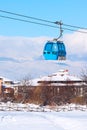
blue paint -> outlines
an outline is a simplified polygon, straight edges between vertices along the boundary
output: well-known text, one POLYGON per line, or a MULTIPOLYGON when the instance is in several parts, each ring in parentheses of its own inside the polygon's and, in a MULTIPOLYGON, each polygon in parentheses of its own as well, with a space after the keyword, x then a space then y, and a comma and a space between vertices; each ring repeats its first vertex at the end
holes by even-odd
POLYGON ((55 42, 49 41, 45 44, 45 45, 43 53, 44 58, 47 60, 60 60, 58 59, 62 60, 65 60, 66 58, 66 51, 64 43, 60 41, 55 42))

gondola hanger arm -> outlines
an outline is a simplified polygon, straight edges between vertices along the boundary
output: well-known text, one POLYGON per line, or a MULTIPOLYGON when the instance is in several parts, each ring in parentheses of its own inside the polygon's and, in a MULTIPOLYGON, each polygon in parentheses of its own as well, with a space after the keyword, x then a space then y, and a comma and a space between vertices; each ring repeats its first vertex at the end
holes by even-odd
POLYGON ((54 23, 60 26, 60 33, 58 37, 59 38, 54 38, 53 41, 58 41, 62 35, 63 32, 62 27, 63 23, 61 21, 58 21, 54 22, 54 23))

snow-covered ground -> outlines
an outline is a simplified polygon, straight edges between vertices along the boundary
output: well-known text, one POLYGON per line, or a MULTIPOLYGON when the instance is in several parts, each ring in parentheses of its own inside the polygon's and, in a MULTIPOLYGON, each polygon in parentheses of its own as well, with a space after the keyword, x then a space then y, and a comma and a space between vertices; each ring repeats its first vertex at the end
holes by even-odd
POLYGON ((87 112, 80 111, 76 111, 60 112, 2 112, 4 111, 0 112, 0 130, 87 130, 87 112))
POLYGON ((43 107, 37 105, 31 104, 21 104, 13 103, 7 102, 9 103, 0 103, 0 130, 87 130, 87 106, 82 106, 71 104, 70 105, 54 107, 50 106, 49 107, 47 106, 43 108, 43 107), (4 111, 1 111, 2 110, 4 111))

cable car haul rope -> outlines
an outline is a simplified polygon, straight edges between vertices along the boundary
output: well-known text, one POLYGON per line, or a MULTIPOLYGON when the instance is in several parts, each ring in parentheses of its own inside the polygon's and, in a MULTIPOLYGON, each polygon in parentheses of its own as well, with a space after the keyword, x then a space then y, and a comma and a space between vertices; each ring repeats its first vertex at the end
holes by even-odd
POLYGON ((56 38, 55 38, 51 41, 47 41, 47 43, 46 43, 43 51, 43 55, 46 60, 65 60, 66 58, 66 51, 65 44, 61 41, 60 40, 61 35, 62 37, 63 30, 75 31, 81 33, 87 33, 87 28, 76 26, 62 23, 60 20, 60 22, 58 21, 54 22, 42 19, 29 16, 28 16, 21 14, 11 12, 3 10, 0 9, 0 13, 4 13, 4 15, 0 14, 0 17, 3 18, 13 20, 24 22, 35 24, 46 26, 56 28, 58 29, 59 27, 60 31, 60 35, 56 38), (76 30, 78 29, 83 29, 81 30, 76 30), (67 27, 62 27, 62 26, 66 26, 67 27), (53 25, 51 24, 55 24, 55 26, 53 25), (30 19, 33 21, 28 20, 30 19), (9 15, 11 16, 6 16, 9 15), (39 21, 41 22, 36 22, 39 21), (5 15, 6 14, 8 15, 5 15), (47 24, 48 23, 50 24, 47 24))

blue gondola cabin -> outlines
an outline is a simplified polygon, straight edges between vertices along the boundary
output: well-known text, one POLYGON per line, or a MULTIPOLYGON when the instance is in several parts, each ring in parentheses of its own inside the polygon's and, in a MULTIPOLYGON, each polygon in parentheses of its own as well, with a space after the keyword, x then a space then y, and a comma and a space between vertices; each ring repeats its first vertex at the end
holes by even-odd
POLYGON ((52 42, 54 41, 48 41, 45 45, 43 53, 44 58, 47 60, 65 60, 66 58, 66 51, 64 43, 60 41, 52 42))

